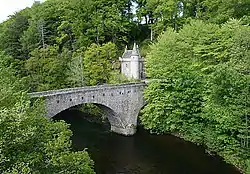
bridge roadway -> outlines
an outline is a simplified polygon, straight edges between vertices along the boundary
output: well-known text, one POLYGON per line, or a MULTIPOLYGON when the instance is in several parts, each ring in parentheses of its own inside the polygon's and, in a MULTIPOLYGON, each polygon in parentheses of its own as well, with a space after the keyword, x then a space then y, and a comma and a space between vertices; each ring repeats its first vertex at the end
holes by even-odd
POLYGON ((50 118, 67 109, 73 107, 77 105, 88 103, 92 103, 100 107, 106 114, 111 126, 111 131, 121 134, 126 135, 133 135, 136 131, 137 124, 137 120, 139 112, 145 103, 143 97, 143 91, 146 85, 145 83, 126 83, 128 84, 109 85, 89 86, 77 88, 72 88, 40 92, 30 93, 31 97, 36 98, 41 97, 45 99, 47 117, 50 118))

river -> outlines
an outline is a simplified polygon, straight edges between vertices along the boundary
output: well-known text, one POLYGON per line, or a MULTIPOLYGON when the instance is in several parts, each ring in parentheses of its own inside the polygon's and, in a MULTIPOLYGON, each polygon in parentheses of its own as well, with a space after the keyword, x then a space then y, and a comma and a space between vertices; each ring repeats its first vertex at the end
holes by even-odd
POLYGON ((150 134, 142 128, 138 128, 138 132, 134 136, 128 137, 123 136, 110 132, 108 124, 99 124, 90 122, 83 118, 83 113, 76 110, 66 110, 55 117, 56 120, 64 120, 71 125, 71 129, 73 132, 72 141, 74 150, 82 150, 86 148, 95 163, 95 170, 97 174, 241 174, 234 167, 225 163, 218 157, 213 157, 206 154, 203 148, 171 135, 154 135, 150 134))

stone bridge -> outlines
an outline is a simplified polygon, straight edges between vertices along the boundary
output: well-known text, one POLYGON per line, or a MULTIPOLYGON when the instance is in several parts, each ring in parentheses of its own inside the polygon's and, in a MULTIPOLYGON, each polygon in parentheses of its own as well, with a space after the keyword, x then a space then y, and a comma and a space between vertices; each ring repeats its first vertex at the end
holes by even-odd
POLYGON ((111 127, 111 131, 121 134, 126 135, 133 135, 136 131, 137 124, 137 120, 139 112, 144 105, 143 94, 143 90, 147 84, 143 83, 128 83, 130 84, 109 85, 91 86, 87 87, 73 88, 40 92, 30 93, 31 97, 43 97, 45 100, 47 112, 47 117, 50 118, 63 111, 74 106, 86 103, 91 103, 95 104, 101 108, 106 114, 110 123, 111 127))

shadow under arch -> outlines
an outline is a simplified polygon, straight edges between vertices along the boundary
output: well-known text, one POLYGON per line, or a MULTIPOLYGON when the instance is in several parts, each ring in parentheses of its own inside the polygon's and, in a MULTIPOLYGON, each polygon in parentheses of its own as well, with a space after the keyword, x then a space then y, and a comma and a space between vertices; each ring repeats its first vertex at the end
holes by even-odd
MULTIPOLYGON (((75 114, 79 116, 80 114, 79 115, 80 111, 82 113, 82 117, 81 118, 86 119, 86 117, 84 118, 84 115, 88 115, 92 115, 92 113, 83 112, 78 108, 87 104, 92 104, 97 107, 104 113, 100 114, 100 117, 104 115, 106 119, 110 129, 111 129, 111 125, 115 123, 113 122, 117 122, 117 114, 114 110, 107 106, 99 103, 84 103, 76 105, 75 105, 70 107, 63 110, 62 110, 52 117, 50 117, 54 120, 70 120, 70 118, 66 118, 64 115, 65 112, 68 113, 67 117, 74 117, 69 114, 70 112, 74 114, 73 110, 78 112, 78 114, 75 114)), ((90 117, 92 116, 88 116, 90 117)))

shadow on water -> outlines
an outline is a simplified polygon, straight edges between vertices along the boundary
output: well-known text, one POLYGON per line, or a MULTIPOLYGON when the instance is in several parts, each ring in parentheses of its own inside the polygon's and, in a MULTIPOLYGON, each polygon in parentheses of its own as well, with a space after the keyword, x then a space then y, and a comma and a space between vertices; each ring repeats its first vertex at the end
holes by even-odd
POLYGON ((109 126, 105 126, 100 124, 92 123, 83 118, 84 117, 82 112, 75 110, 66 110, 55 117, 56 120, 64 120, 71 125, 71 129, 73 133, 72 141, 74 150, 83 150, 84 148, 88 148, 88 152, 95 163, 95 170, 97 174, 240 174, 234 167, 227 164, 217 157, 212 157, 205 153, 204 149, 181 139, 170 135, 152 135, 141 128, 139 128, 137 134, 131 137, 126 137, 113 133, 109 131, 109 126))

